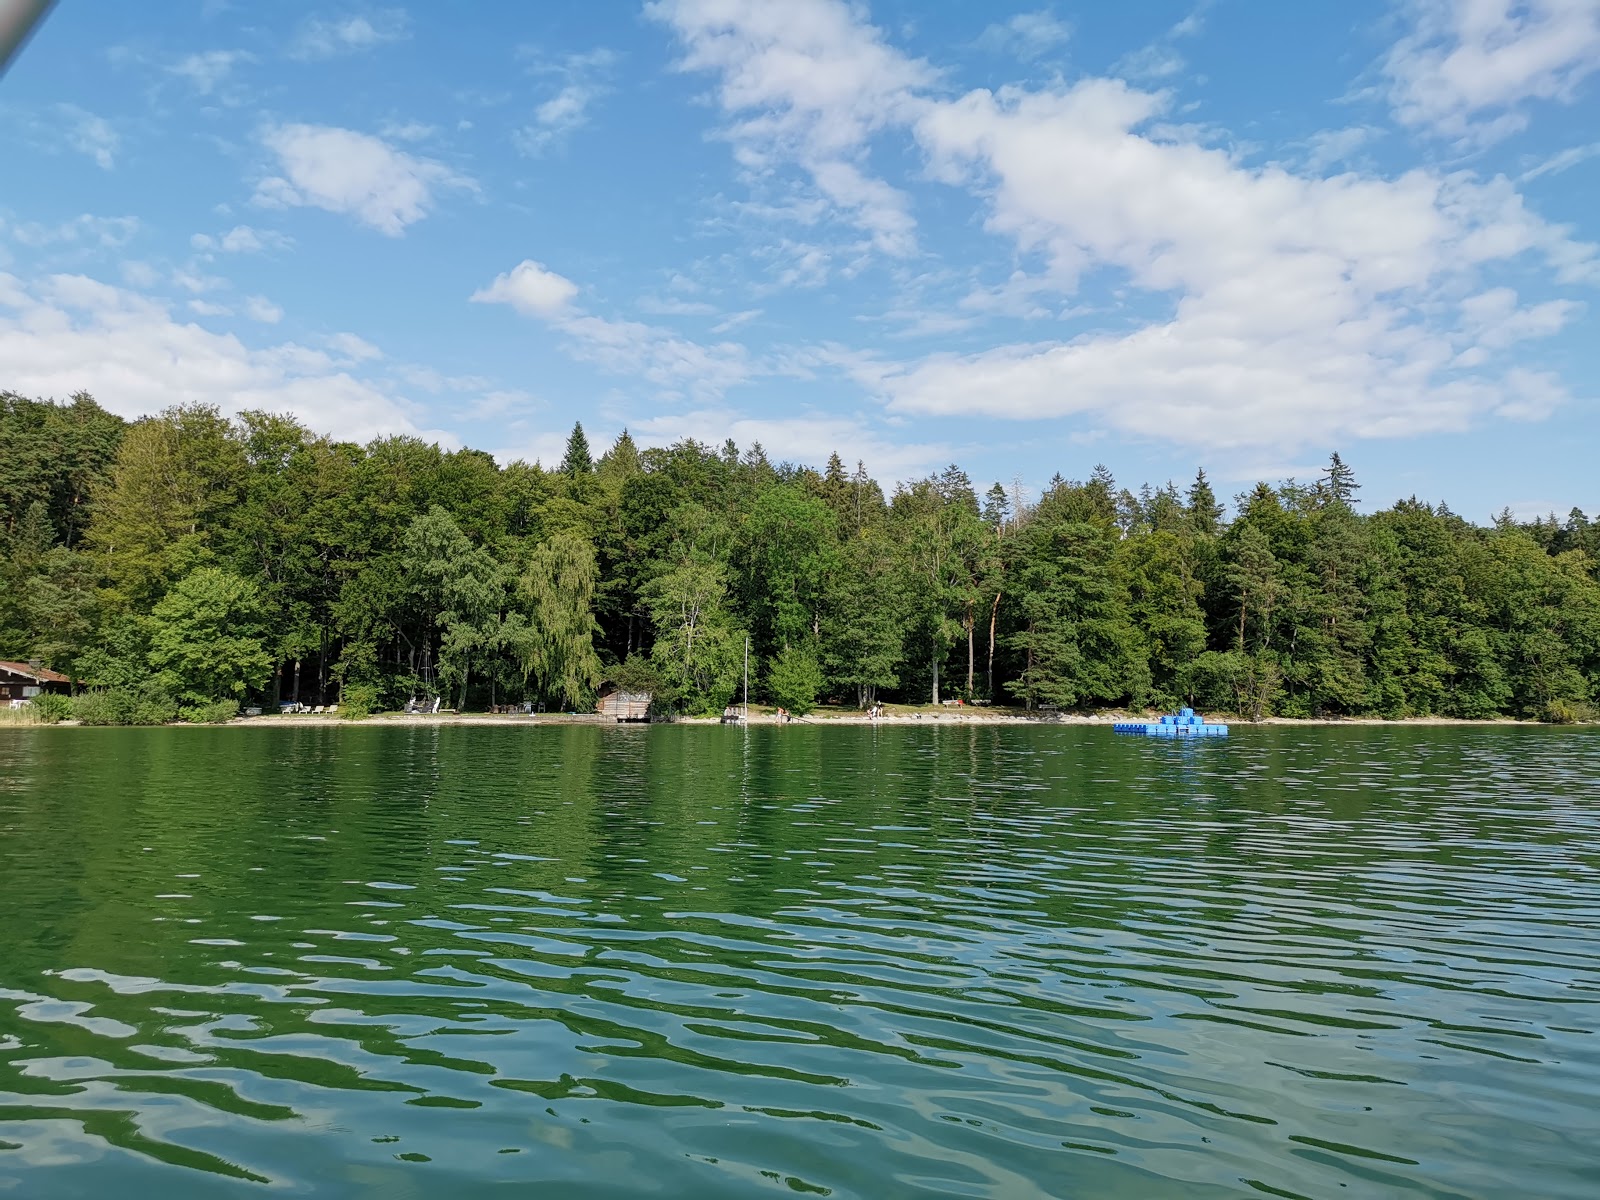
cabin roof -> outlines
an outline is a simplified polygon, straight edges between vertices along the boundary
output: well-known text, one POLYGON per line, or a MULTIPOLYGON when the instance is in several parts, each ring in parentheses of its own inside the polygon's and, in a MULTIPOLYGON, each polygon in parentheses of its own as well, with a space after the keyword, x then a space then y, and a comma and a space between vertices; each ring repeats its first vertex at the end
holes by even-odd
POLYGON ((0 671, 22 676, 41 682, 70 683, 70 677, 43 667, 36 667, 26 663, 7 661, 0 661, 0 671))

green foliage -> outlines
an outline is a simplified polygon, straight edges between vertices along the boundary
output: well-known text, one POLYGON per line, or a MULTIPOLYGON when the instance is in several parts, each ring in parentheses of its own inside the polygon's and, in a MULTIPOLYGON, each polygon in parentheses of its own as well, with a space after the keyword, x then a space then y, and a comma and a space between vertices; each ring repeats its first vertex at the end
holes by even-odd
POLYGON ((40 724, 56 724, 72 715, 72 703, 70 697, 56 693, 42 693, 31 700, 28 707, 40 724))
POLYGON ((236 704, 250 688, 260 687, 272 670, 272 660, 266 650, 264 621, 256 589, 248 582, 221 569, 206 567, 190 573, 153 607, 150 621, 149 662, 185 705, 200 706, 226 699, 236 704))
POLYGON ((342 691, 339 703, 339 715, 343 720, 354 721, 364 720, 379 708, 380 695, 376 686, 362 684, 347 685, 342 691))
POLYGON ((622 663, 612 668, 606 678, 622 691, 648 693, 659 697, 666 693, 668 684, 654 662, 641 654, 634 654, 622 663))
POLYGON ((1189 486, 1122 488, 1102 466, 1080 483, 1057 477, 1037 503, 996 483, 980 497, 957 466, 899 486, 889 501, 862 465, 831 454, 821 470, 772 460, 759 445, 681 443, 642 448, 624 434, 598 460, 578 426, 557 469, 391 436, 360 446, 320 437, 286 415, 179 406, 128 426, 82 394, 62 405, 4 394, 0 396, 0 659, 38 660, 95 688, 81 703, 94 720, 161 719, 219 701, 328 703, 341 689, 346 710, 446 695, 454 707, 522 701, 586 707, 600 678, 635 680, 664 711, 715 712, 739 695, 747 636, 763 688, 792 673, 813 698, 858 703, 964 696, 1033 705, 1197 704, 1246 714, 1566 718, 1600 701, 1600 525, 1580 511, 1521 524, 1506 514, 1486 529, 1414 498, 1363 516, 1354 470, 1337 454, 1311 485, 1262 483, 1236 498, 1231 522, 1202 470, 1189 486))
POLYGON ((72 698, 72 717, 85 725, 161 725, 172 721, 178 717, 178 704, 172 697, 153 683, 140 687, 121 687, 98 689, 80 693, 72 698))
POLYGON ((815 709, 817 696, 823 684, 823 674, 815 654, 809 649, 796 645, 784 647, 771 662, 767 680, 767 692, 772 702, 798 716, 803 716, 815 709))
POLYGON ((598 563, 592 543, 574 533, 558 533, 534 548, 519 584, 519 593, 527 606, 524 620, 508 621, 505 641, 518 653, 524 680, 533 683, 540 697, 577 708, 586 706, 601 678, 601 665, 594 647, 594 634, 599 631, 593 615, 598 563))
POLYGON ((239 710, 238 702, 234 700, 218 700, 209 703, 195 704, 181 707, 178 714, 181 720, 194 724, 225 724, 237 717, 239 710))
POLYGON ((1563 699, 1549 699, 1538 709, 1537 718, 1541 722, 1551 724, 1573 724, 1592 721, 1596 719, 1595 709, 1590 705, 1563 699))

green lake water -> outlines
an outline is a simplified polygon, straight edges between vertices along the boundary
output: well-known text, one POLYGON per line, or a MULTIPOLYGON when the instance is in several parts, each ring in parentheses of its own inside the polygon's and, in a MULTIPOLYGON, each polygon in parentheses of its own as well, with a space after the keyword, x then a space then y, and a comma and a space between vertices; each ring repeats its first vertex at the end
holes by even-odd
POLYGON ((1223 743, 1163 744, 1078 727, 779 728, 422 727, 0 730, 0 1197, 697 1197, 800 1193, 844 1197, 1574 1197, 1600 1196, 1600 735, 1522 728, 1245 728, 1223 743))

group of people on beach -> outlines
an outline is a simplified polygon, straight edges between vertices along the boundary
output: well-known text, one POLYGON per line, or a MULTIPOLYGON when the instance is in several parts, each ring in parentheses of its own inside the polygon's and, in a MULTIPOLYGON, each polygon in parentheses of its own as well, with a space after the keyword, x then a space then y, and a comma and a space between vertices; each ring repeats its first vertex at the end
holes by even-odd
POLYGON ((867 714, 870 719, 875 721, 883 717, 884 713, 884 709, 883 705, 875 703, 867 709, 867 714))

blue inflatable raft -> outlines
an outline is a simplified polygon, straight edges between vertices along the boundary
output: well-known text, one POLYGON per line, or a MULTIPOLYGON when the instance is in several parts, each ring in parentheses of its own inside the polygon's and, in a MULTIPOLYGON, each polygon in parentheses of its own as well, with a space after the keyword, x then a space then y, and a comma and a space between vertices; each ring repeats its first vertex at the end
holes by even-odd
POLYGON ((1207 723, 1190 708, 1184 708, 1174 715, 1164 715, 1156 721, 1131 721, 1114 723, 1113 728, 1114 733, 1156 737, 1179 738, 1214 737, 1227 736, 1230 728, 1225 724, 1207 723))

